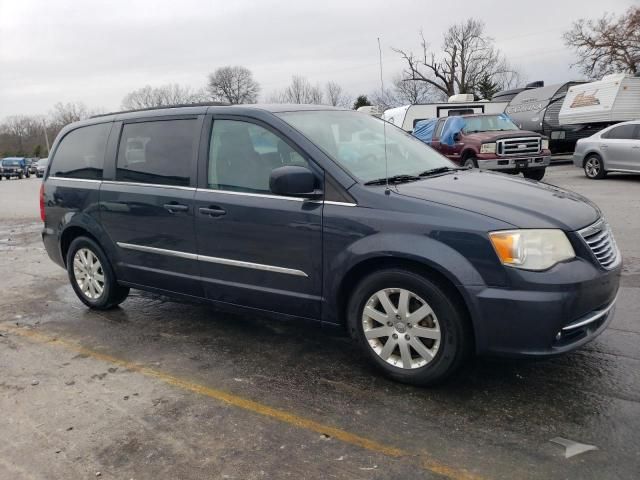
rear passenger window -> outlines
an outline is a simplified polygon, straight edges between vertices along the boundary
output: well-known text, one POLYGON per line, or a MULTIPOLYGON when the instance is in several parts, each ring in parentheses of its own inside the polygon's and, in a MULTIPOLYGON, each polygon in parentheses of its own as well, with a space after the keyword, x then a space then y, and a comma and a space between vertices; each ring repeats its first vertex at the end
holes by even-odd
POLYGON ((212 189, 228 190, 259 193, 270 193, 269 180, 272 169, 288 165, 309 166, 308 162, 295 150, 277 135, 258 125, 242 121, 228 120, 215 120, 211 137, 209 156, 208 181, 208 187, 212 189))
POLYGON ((122 129, 117 160, 116 180, 143 183, 182 186, 189 186, 191 179, 192 161, 197 131, 197 120, 192 119, 184 120, 167 120, 125 124, 122 129))
POLYGON ((622 125, 614 128, 603 134, 603 138, 616 139, 633 139, 633 136, 635 128, 635 124, 629 124, 625 125, 622 125))
POLYGON ((79 128, 72 131, 63 137, 52 160, 50 175, 60 177, 89 179, 102 179, 105 151, 108 137, 112 123, 103 123, 79 128))

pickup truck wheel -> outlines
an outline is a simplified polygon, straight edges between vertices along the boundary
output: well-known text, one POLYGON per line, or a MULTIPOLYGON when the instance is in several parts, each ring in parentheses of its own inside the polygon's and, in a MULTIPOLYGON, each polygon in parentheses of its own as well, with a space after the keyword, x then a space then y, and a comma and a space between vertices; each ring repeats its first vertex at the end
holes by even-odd
POLYGON ((18 176, 19 179, 23 179, 24 178, 24 174, 22 173, 21 172, 18 176))
POLYGON ((522 175, 526 178, 538 181, 543 180, 541 179, 545 176, 546 168, 537 168, 535 169, 525 170, 522 175))
POLYGON ((478 166, 477 159, 474 157, 468 157, 464 162, 464 167, 469 168, 478 168, 478 166))
POLYGON ((426 277, 405 269, 389 269, 376 272, 362 280, 352 294, 348 306, 348 323, 351 334, 371 362, 386 375, 397 381, 419 385, 432 385, 445 379, 459 367, 469 350, 471 337, 466 319, 447 293, 426 277))
POLYGON ((604 164, 601 158, 597 154, 592 154, 587 157, 584 163, 584 171, 586 176, 591 179, 601 179, 605 177, 607 172, 604 167, 604 164))
POLYGON ((66 260, 68 275, 72 286, 76 294, 82 302, 90 308, 104 310, 115 307, 124 301, 129 293, 129 288, 119 285, 112 267, 101 247, 93 240, 87 237, 81 236, 73 240, 68 250, 66 260))

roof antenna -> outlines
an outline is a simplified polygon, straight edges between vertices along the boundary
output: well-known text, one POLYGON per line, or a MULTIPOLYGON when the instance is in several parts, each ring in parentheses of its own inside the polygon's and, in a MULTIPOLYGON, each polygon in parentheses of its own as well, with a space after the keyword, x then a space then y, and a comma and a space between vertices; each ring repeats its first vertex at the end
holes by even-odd
MULTIPOLYGON (((382 118, 383 124, 383 136, 384 146, 385 168, 385 173, 386 185, 385 194, 388 195, 390 194, 389 184, 388 167, 387 149, 386 134, 386 121, 382 118)), ((381 83, 381 98, 384 98, 384 83, 383 78, 382 57, 382 53, 380 39, 381 38, 377 37, 379 52, 380 81, 381 83)))

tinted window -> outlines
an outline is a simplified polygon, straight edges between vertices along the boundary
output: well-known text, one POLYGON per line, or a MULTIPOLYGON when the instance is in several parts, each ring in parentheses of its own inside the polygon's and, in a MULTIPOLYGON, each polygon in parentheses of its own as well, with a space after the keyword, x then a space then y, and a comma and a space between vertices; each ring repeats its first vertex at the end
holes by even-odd
POLYGON ((273 169, 287 165, 309 166, 307 161, 295 150, 274 133, 258 125, 242 121, 226 120, 216 120, 213 125, 209 153, 208 188, 260 193, 270 193, 269 182, 270 174, 273 169))
POLYGON ((170 120, 125 124, 122 130, 117 161, 116 179, 120 181, 182 186, 190 186, 193 153, 196 135, 197 120, 193 119, 185 120, 170 120))
POLYGON ((102 179, 103 168, 106 144, 111 127, 111 122, 79 128, 68 133, 62 140, 53 158, 50 174, 54 176, 75 178, 94 179, 102 179))
POLYGON ((604 134, 603 135, 604 138, 615 139, 634 139, 634 131, 636 126, 632 124, 623 125, 613 128, 604 134))

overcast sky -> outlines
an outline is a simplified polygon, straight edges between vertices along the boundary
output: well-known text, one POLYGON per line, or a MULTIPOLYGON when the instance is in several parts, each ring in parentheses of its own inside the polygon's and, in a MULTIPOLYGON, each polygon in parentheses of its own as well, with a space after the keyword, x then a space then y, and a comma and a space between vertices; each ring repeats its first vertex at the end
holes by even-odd
POLYGON ((331 1, 157 0, 0 0, 0 118, 14 114, 46 114, 56 102, 82 101, 90 108, 117 110, 126 92, 148 84, 156 86, 168 83, 178 83, 196 88, 204 87, 207 74, 220 65, 243 65, 251 69, 262 87, 262 97, 286 86, 293 74, 305 76, 314 83, 338 82, 353 96, 379 88, 377 36, 383 43, 384 71, 387 81, 401 70, 403 63, 390 48, 419 49, 419 30, 436 50, 441 47, 443 31, 451 24, 470 17, 484 20, 488 33, 511 62, 518 67, 528 81, 540 79, 552 83, 579 77, 579 73, 569 68, 574 56, 564 48, 560 35, 579 17, 599 17, 606 11, 619 14, 639 0, 541 0, 527 2, 499 0, 455 1, 401 0, 331 1))

